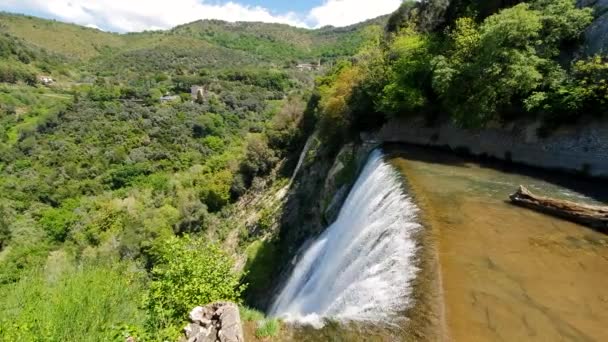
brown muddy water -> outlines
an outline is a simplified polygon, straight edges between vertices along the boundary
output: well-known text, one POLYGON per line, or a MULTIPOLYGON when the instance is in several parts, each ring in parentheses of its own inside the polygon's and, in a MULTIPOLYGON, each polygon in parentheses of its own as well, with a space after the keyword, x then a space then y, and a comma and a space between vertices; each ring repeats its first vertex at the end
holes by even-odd
POLYGON ((432 295, 421 294, 420 306, 410 312, 416 324, 409 329, 434 329, 435 333, 408 334, 410 340, 489 341, 608 341, 608 236, 579 225, 511 205, 506 200, 521 184, 541 195, 591 203, 605 202, 608 191, 605 182, 576 180, 571 177, 523 168, 504 169, 500 164, 482 164, 440 151, 408 146, 387 149, 389 160, 401 171, 419 206, 431 241, 426 241, 427 249, 436 254, 434 268, 432 258, 422 256, 428 267, 416 291, 426 291, 432 295), (429 275, 429 269, 434 269, 436 277, 429 275), (424 312, 416 318, 418 309, 424 312))

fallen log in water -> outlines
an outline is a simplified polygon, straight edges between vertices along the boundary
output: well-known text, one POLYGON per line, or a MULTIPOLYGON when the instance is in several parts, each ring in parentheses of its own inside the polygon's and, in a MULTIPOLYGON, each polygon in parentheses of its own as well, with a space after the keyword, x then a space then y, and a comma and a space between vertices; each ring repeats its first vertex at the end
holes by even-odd
POLYGON ((523 186, 520 186, 519 190, 510 196, 510 200, 514 204, 559 217, 594 228, 608 234, 608 206, 599 206, 580 204, 568 201, 549 198, 535 195, 523 186))

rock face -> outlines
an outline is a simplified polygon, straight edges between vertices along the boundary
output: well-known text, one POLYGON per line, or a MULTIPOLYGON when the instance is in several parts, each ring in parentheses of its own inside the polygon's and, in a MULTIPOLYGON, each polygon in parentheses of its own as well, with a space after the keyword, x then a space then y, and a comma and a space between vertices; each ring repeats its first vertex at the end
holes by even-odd
POLYGON ((578 6, 583 7, 593 7, 595 12, 594 14, 596 18, 585 32, 585 45, 584 50, 586 55, 603 54, 608 53, 608 0, 578 0, 578 6))
POLYGON ((222 302, 218 302, 202 307, 197 307, 192 310, 189 316, 191 323, 184 328, 185 341, 190 342, 244 342, 243 331, 238 307, 235 303, 222 302))
POLYGON ((392 120, 383 127, 378 135, 379 140, 386 143, 409 143, 418 145, 448 148, 454 151, 466 151, 468 155, 485 156, 541 168, 562 170, 568 172, 608 178, 608 120, 599 120, 584 122, 571 126, 560 128, 547 137, 540 137, 535 131, 538 126, 536 122, 528 121, 521 121, 513 122, 503 126, 474 130, 461 129, 450 122, 445 122, 431 127, 426 126, 423 118, 411 118, 406 120, 400 119, 392 120))

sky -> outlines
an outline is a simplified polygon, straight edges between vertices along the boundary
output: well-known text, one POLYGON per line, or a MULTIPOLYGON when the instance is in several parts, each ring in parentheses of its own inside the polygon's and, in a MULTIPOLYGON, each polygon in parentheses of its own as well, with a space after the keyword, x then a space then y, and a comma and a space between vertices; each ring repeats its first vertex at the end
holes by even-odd
POLYGON ((147 30, 167 29, 182 24, 202 19, 219 19, 229 21, 255 21, 284 23, 299 27, 316 28, 329 25, 338 26, 345 26, 390 13, 398 8, 402 0, 231 0, 0 0, 0 10, 31 15, 73 23, 115 32, 131 32, 147 30))

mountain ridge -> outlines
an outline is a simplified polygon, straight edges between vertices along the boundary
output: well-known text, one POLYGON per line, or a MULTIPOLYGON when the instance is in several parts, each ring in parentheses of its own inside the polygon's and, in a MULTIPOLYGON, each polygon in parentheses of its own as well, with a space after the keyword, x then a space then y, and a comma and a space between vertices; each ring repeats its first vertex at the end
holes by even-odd
POLYGON ((256 22, 230 22, 213 19, 205 19, 179 25, 166 30, 160 30, 124 33, 109 32, 76 24, 26 15, 6 12, 0 12, 0 31, 25 40, 36 46, 75 60, 88 60, 98 56, 104 51, 111 49, 113 53, 128 51, 152 46, 159 43, 163 38, 178 36, 205 41, 213 45, 244 51, 269 59, 279 58, 283 60, 291 58, 300 59, 307 59, 323 57, 332 58, 353 55, 362 41, 360 36, 365 27, 372 25, 383 25, 389 16, 383 16, 345 27, 324 27, 316 29, 299 28, 285 24, 256 22))

